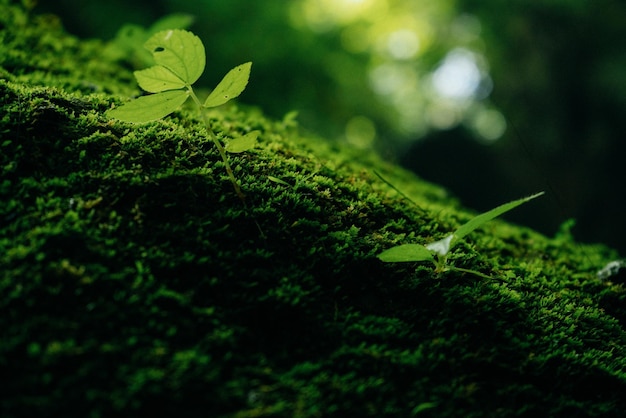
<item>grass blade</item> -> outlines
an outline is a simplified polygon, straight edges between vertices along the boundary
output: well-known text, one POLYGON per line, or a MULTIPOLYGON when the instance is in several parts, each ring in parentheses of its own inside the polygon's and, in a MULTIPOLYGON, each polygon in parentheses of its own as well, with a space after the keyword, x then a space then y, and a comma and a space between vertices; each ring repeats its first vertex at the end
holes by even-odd
POLYGON ((509 211, 520 205, 544 194, 544 192, 540 192, 530 196, 509 202, 499 206, 475 217, 457 229, 454 233, 455 238, 450 246, 451 248, 454 244, 454 242, 458 241, 484 224, 500 215, 509 211))

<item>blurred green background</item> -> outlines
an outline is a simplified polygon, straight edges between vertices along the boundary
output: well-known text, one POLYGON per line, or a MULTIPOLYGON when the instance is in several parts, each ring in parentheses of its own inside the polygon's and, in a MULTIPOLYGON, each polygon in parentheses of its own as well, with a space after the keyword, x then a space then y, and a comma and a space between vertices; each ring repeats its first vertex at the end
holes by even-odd
POLYGON ((427 179, 444 185, 467 206, 480 211, 539 190, 546 190, 550 195, 507 216, 552 236, 568 217, 578 221, 573 233, 578 240, 605 243, 626 252, 626 219, 622 214, 626 198, 624 133, 626 126, 626 2, 606 0, 455 0, 188 0, 104 1, 42 0, 34 11, 58 14, 69 32, 82 37, 112 40, 123 25, 131 23, 147 27, 170 13, 188 13, 195 17, 190 29, 202 39, 207 49, 207 68, 200 84, 213 87, 230 68, 247 61, 254 61, 251 82, 240 100, 258 107, 276 119, 297 109, 300 126, 362 150, 374 149, 427 179))

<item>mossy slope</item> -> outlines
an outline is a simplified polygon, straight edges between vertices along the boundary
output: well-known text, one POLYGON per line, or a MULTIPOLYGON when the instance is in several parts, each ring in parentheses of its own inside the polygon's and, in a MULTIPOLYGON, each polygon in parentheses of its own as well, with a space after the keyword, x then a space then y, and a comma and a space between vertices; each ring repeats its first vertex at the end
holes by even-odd
POLYGON ((202 136, 201 123, 184 110, 156 123, 134 126, 108 120, 102 114, 112 105, 138 93, 130 69, 102 57, 103 44, 68 37, 51 17, 31 17, 5 0, 1 4, 0 96, 2 100, 0 155, 0 375, 0 416, 90 416, 319 417, 374 416, 472 417, 501 416, 624 416, 626 409, 626 296, 623 277, 602 283, 594 272, 617 255, 602 246, 580 246, 565 235, 553 240, 523 228, 496 221, 476 232, 454 252, 454 263, 494 276, 493 281, 460 274, 433 275, 430 265, 383 265, 374 256, 383 249, 400 242, 427 242, 438 239, 472 216, 440 189, 371 157, 360 163, 350 151, 298 133, 290 121, 269 121, 256 111, 230 106, 210 113, 216 130, 225 137, 260 129, 260 143, 254 151, 230 158, 247 197, 247 211, 236 197, 213 145, 202 136), (375 168, 422 206, 410 205, 372 174, 375 168))

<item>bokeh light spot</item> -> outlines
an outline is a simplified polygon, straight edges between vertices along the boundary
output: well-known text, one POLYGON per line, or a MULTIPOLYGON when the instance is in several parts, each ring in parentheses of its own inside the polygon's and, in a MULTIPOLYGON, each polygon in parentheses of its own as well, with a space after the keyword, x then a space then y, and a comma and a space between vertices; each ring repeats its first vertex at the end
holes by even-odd
POLYGON ((457 48, 447 54, 443 62, 433 73, 432 82, 436 92, 443 97, 456 100, 461 100, 470 99, 479 87, 481 80, 481 73, 473 53, 463 48, 457 48))
POLYGON ((491 109, 482 109, 475 114, 469 121, 470 125, 483 141, 488 142, 492 142, 498 140, 503 135, 506 130, 507 125, 504 117, 499 111, 491 109))
POLYGON ((417 76, 412 68, 390 62, 387 62, 372 69, 369 74, 370 84, 374 91, 378 94, 385 96, 403 92, 416 87, 417 80, 417 76))
POLYGON ((346 139, 349 144, 358 148, 365 149, 371 147, 376 137, 376 129, 374 124, 370 119, 363 116, 357 116, 350 119, 346 125, 345 132, 346 139))
POLYGON ((414 31, 407 29, 402 29, 392 32, 389 36, 387 42, 387 48, 392 57, 396 59, 403 60, 410 59, 416 56, 419 50, 420 43, 417 35, 414 31))

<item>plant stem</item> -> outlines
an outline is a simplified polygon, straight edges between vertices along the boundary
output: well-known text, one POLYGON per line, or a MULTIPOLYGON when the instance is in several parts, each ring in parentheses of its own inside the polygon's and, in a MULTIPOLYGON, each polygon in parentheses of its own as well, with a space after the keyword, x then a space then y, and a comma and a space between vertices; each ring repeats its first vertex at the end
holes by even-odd
MULTIPOLYGON (((242 203, 247 213, 248 210, 245 199, 245 195, 243 194, 239 185, 235 177, 232 169, 228 160, 228 157, 224 148, 214 132, 211 128, 209 121, 204 111, 204 109, 201 103, 195 94, 191 86, 187 84, 187 88, 193 100, 197 106, 200 115, 205 125, 207 133, 217 148, 224 163, 227 173, 235 191, 242 203)), ((255 219, 254 222, 262 238, 265 238, 265 234, 257 221, 255 219)))
POLYGON ((471 274, 484 278, 489 279, 493 279, 493 278, 480 272, 474 270, 457 267, 449 266, 451 267, 447 267, 448 271, 457 271, 471 274))
POLYGON ((244 204, 245 206, 245 197, 241 190, 240 186, 237 182, 230 164, 225 150, 220 141, 212 130, 208 119, 201 103, 195 94, 192 88, 188 84, 187 88, 193 100, 196 104, 200 115, 205 125, 207 133, 217 148, 225 166, 228 175, 237 195, 244 204))

